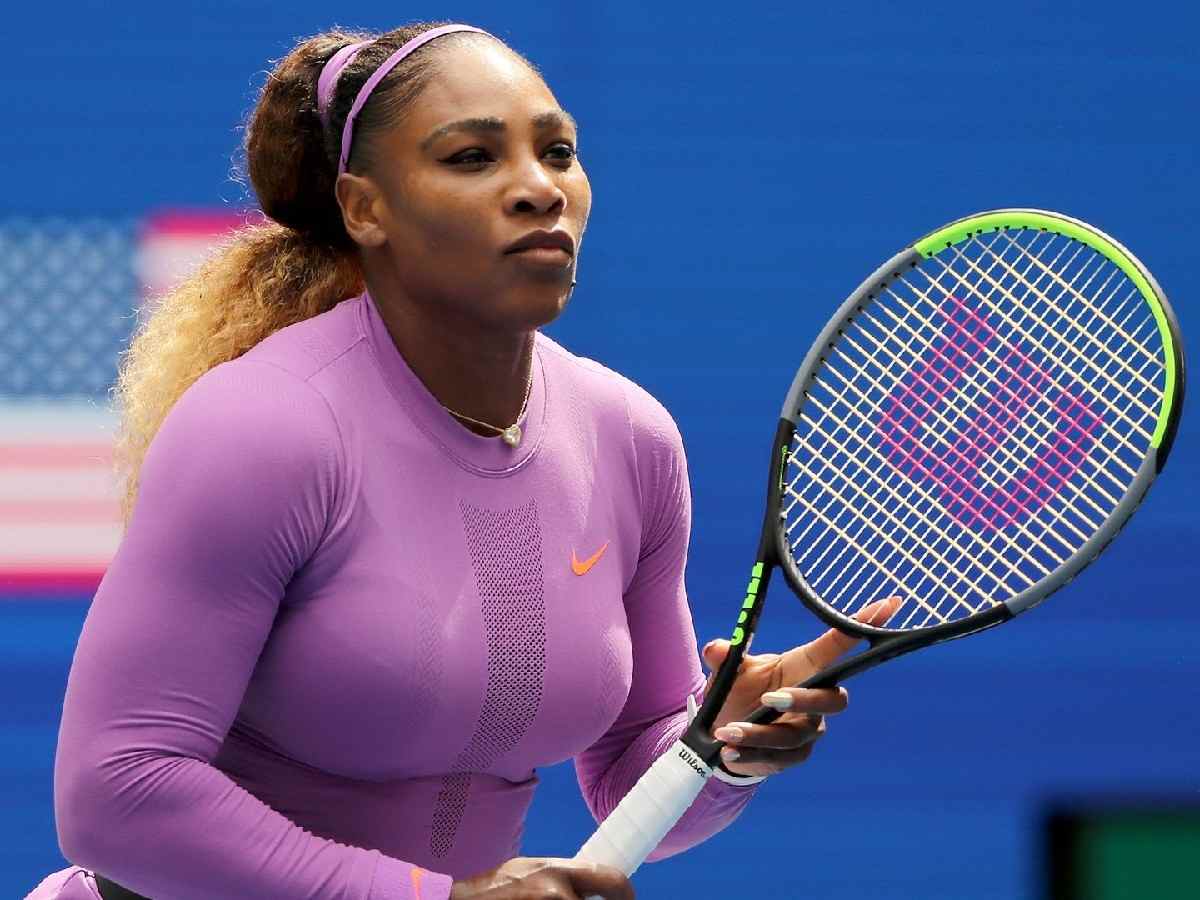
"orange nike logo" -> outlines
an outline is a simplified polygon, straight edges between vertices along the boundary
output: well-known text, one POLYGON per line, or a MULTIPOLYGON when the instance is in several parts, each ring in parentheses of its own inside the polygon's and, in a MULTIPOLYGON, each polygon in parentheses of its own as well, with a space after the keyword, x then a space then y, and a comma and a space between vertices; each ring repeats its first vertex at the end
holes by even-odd
POLYGON ((414 893, 416 900, 421 900, 421 892, 420 890, 421 880, 424 874, 424 871, 418 867, 414 867, 410 870, 410 874, 414 890, 414 893))
POLYGON ((591 556, 582 562, 578 560, 574 549, 572 549, 572 556, 571 563, 572 569, 575 575, 580 576, 584 575, 593 567, 603 554, 609 545, 607 540, 602 547, 591 556))

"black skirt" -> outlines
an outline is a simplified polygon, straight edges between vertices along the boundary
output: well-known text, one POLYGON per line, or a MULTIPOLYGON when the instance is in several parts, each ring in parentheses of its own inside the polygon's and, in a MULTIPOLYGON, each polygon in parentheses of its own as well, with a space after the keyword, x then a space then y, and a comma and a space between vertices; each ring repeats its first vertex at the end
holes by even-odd
POLYGON ((93 873, 101 897, 105 900, 149 900, 141 895, 135 893, 105 878, 97 873, 93 873))

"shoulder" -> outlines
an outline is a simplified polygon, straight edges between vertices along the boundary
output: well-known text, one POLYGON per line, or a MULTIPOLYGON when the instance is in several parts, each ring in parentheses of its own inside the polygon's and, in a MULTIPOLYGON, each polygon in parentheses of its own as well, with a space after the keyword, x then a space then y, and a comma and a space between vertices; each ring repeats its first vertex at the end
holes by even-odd
POLYGON ((239 359, 270 365, 289 373, 301 381, 308 382, 324 369, 335 363, 365 339, 358 314, 362 298, 353 298, 343 301, 328 311, 285 327, 267 337, 239 359))
POLYGON ((327 395, 327 383, 317 376, 341 359, 362 341, 354 300, 348 300, 321 314, 293 324, 268 336, 242 356, 213 368, 194 383, 179 401, 179 416, 222 424, 220 441, 250 451, 275 445, 278 452, 288 452, 290 456, 317 455, 325 464, 342 454, 336 402, 327 395))
POLYGON ((172 492, 184 491, 184 482, 195 483, 198 495, 223 490, 261 501, 269 497, 281 503, 290 502, 287 498, 308 495, 323 497, 322 506, 331 506, 343 455, 338 427, 324 398, 309 385, 291 373, 263 361, 243 357, 210 369, 188 388, 172 407, 148 448, 140 479, 145 492, 156 482, 172 492))
POLYGON ((538 334, 538 346, 543 358, 553 370, 552 381, 565 382, 573 403, 585 407, 603 422, 610 422, 619 417, 630 436, 639 455, 664 453, 683 456, 682 440, 677 424, 665 406, 647 390, 630 378, 609 368, 594 360, 573 354, 548 337, 538 334))
POLYGON ((351 304, 344 302, 328 312, 279 330, 238 358, 213 367, 187 388, 171 409, 148 449, 146 464, 153 466, 153 456, 169 467, 195 465, 225 474, 233 484, 248 479, 261 483, 295 480, 320 485, 322 492, 328 492, 345 460, 340 428, 333 407, 314 377, 358 342, 351 304))

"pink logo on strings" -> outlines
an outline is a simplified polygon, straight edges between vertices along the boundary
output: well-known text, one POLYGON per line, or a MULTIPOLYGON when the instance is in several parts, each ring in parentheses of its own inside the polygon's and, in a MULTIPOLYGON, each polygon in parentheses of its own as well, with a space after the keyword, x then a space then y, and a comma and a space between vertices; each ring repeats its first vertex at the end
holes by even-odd
POLYGON ((955 297, 948 297, 937 312, 945 320, 941 333, 881 405, 885 412, 875 429, 891 465, 908 478, 931 488, 935 497, 957 522, 974 531, 994 531, 1027 521, 1061 491, 1087 457, 1101 422, 1073 383, 1063 388, 1016 344, 999 337, 988 321, 955 297), (1027 436, 1021 421, 1038 402, 1042 417, 1054 430, 1036 449, 1022 445, 1027 436), (990 480, 983 476, 983 465, 994 458, 997 463, 1028 453, 1026 468, 1001 482, 1001 473, 993 466, 990 480), (942 401, 967 386, 971 410, 964 421, 942 401))

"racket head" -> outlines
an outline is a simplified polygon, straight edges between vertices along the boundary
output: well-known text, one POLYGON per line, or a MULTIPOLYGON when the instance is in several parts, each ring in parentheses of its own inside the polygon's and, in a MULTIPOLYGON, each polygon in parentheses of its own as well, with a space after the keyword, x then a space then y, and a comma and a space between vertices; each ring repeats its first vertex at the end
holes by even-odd
POLYGON ((1099 554, 1134 512, 1170 454, 1182 407, 1186 366, 1177 318, 1150 271, 1118 242, 1092 226, 1056 212, 1005 208, 963 217, 923 237, 878 268, 843 304, 812 345, 785 398, 773 457, 768 520, 774 523, 775 559, 793 590, 826 623, 876 643, 901 634, 924 645, 983 629, 1030 608, 1064 585, 1099 554), (865 603, 896 594, 904 601, 887 624, 866 626, 852 617, 865 603))

